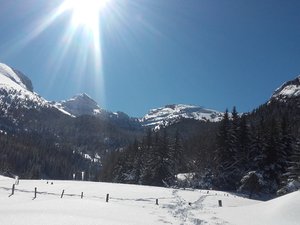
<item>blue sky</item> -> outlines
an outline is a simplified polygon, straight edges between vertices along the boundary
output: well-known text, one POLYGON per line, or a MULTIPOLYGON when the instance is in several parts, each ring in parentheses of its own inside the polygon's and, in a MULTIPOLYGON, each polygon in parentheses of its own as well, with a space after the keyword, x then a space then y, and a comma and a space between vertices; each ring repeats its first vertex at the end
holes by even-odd
POLYGON ((95 58, 95 47, 92 34, 83 26, 72 27, 70 10, 49 21, 63 1, 59 0, 0 0, 0 61, 21 70, 32 80, 35 91, 48 100, 60 100, 69 98, 78 93, 85 92, 98 102, 100 106, 113 111, 123 111, 132 116, 143 116, 149 109, 173 103, 194 104, 222 111, 235 105, 240 112, 246 112, 266 102, 274 90, 285 81, 292 79, 300 74, 300 1, 296 0, 213 0, 110 0, 101 12, 99 41, 101 48, 101 57, 95 58))

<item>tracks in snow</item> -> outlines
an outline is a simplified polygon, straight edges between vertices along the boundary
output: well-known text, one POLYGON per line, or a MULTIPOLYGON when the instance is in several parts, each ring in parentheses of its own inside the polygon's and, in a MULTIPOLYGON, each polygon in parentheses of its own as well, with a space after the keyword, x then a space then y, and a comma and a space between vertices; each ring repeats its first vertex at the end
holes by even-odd
POLYGON ((205 221, 200 219, 196 218, 192 211, 195 210, 201 210, 203 209, 203 205, 202 203, 207 196, 206 195, 202 195, 194 202, 188 202, 182 197, 178 194, 178 190, 173 190, 172 194, 173 196, 174 202, 171 203, 173 204, 165 204, 163 207, 168 209, 168 211, 173 217, 178 219, 180 223, 180 225, 188 225, 186 224, 195 225, 202 225, 207 224, 205 221))
POLYGON ((163 208, 167 208, 169 213, 175 218, 178 220, 180 225, 228 225, 228 223, 219 219, 214 216, 214 212, 208 208, 207 209, 203 203, 205 199, 212 195, 208 195, 203 193, 199 193, 199 197, 196 201, 192 202, 189 202, 181 196, 178 190, 173 190, 172 195, 174 200, 171 204, 167 204, 163 205, 163 208), (201 219, 201 213, 203 216, 204 214, 206 219, 201 219), (209 221, 205 220, 210 217, 209 221))

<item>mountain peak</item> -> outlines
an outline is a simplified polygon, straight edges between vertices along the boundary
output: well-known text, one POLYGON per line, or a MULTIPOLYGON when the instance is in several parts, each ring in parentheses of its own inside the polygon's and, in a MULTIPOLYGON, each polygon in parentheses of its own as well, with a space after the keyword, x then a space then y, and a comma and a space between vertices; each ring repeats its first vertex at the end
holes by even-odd
MULTIPOLYGON (((51 104, 36 93, 33 92, 33 88, 31 80, 21 72, 5 64, 0 63, 0 99, 1 107, 0 112, 4 114, 7 117, 14 117, 11 116, 22 109, 42 109, 54 108, 51 104)), ((17 121, 21 118, 13 120, 17 121)))
POLYGON ((94 105, 96 108, 96 106, 99 107, 97 102, 88 95, 89 94, 83 93, 79 93, 81 94, 78 94, 72 97, 69 101, 71 100, 84 101, 94 105))
POLYGON ((70 113, 75 116, 86 115, 95 115, 99 114, 102 109, 99 106, 96 101, 92 99, 89 95, 85 93, 81 93, 74 96, 68 100, 63 101, 59 102, 60 105, 62 109, 70 113))
POLYGON ((17 90, 24 90, 24 89, 28 91, 33 92, 33 87, 30 79, 22 73, 19 71, 12 68, 5 64, 1 63, 0 64, 0 85, 8 88, 11 87, 17 90))
POLYGON ((300 96, 300 75, 294 79, 286 82, 277 89, 276 89, 271 98, 272 99, 280 100, 284 100, 288 98, 291 98, 300 96))
POLYGON ((201 121, 205 121, 216 122, 222 120, 222 113, 214 110, 208 109, 198 106, 193 105, 177 104, 170 104, 163 107, 158 108, 150 110, 149 113, 144 116, 140 121, 144 126, 156 127, 173 124, 174 123, 182 118, 193 119, 201 121))

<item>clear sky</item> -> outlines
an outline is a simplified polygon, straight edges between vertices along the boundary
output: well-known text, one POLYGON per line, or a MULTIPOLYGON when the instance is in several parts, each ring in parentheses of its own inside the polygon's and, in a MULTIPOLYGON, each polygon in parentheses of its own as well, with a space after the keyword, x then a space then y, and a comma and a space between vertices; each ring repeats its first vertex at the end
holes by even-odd
MULTIPOLYGON (((67 99, 78 93, 85 92, 98 102, 101 107, 113 111, 123 111, 132 116, 143 116, 149 109, 173 103, 193 104, 222 111, 235 105, 239 112, 246 112, 266 102, 274 90, 285 81, 292 79, 300 74, 300 0, 142 0, 109 0, 96 12, 100 14, 96 22, 78 9, 73 7, 62 7, 64 0, 0 0, 0 61, 22 71, 32 80, 35 91, 48 100, 58 100, 67 99)), ((92 0, 83 0, 87 6, 95 4, 92 0)), ((91 16, 95 7, 88 7, 91 16)), ((86 9, 84 5, 78 7, 86 9)))

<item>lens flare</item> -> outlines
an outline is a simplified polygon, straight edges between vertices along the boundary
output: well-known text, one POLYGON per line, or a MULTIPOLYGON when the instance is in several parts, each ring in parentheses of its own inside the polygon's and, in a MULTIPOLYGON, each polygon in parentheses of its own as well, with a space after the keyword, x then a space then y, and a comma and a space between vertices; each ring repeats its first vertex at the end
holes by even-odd
POLYGON ((73 26, 77 27, 78 26, 83 26, 88 29, 89 29, 93 32, 96 32, 98 28, 99 24, 99 16, 102 10, 104 10, 104 9, 108 2, 108 0, 66 0, 62 5, 60 10, 64 12, 69 10, 72 11, 72 22, 73 26))

